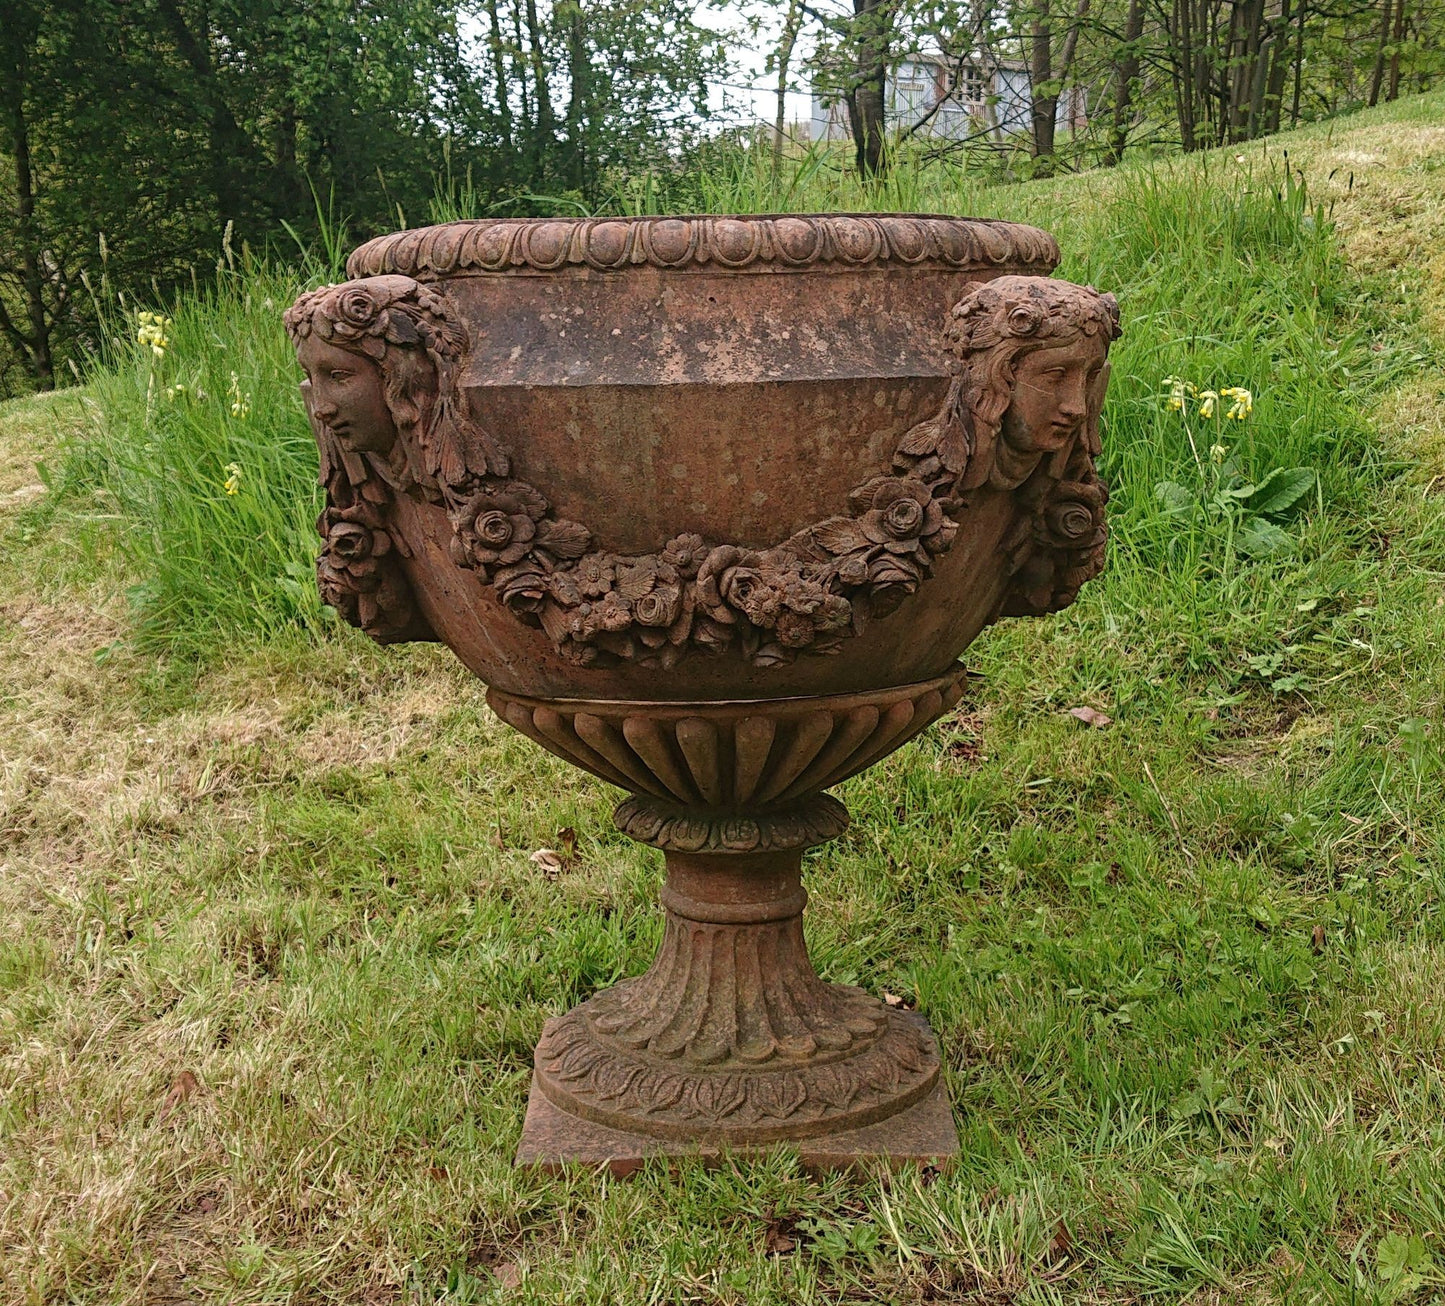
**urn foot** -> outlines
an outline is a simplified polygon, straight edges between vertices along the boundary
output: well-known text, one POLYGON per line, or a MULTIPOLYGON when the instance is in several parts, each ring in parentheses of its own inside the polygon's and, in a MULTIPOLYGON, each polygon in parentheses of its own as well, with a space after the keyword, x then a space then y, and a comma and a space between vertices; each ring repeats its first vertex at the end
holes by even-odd
MULTIPOLYGON (((634 1173, 650 1158, 721 1160, 728 1156, 758 1156, 770 1152, 779 1143, 720 1145, 664 1138, 617 1128, 570 1114, 550 1101, 534 1076, 521 1139, 515 1158, 516 1164, 556 1175, 569 1166, 594 1168, 605 1165, 615 1177, 624 1178, 634 1173)), ((896 1171, 911 1166, 946 1166, 958 1153, 958 1137, 946 1091, 940 1079, 921 1099, 881 1121, 794 1141, 803 1170, 815 1175, 882 1162, 896 1171)), ((913 1013, 898 1013, 931 1042, 932 1036, 925 1021, 913 1013)))

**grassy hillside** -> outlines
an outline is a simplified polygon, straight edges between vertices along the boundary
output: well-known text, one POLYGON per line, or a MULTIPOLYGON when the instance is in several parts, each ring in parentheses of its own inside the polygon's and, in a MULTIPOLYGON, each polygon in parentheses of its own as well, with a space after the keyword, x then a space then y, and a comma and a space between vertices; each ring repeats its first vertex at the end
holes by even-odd
MULTIPOLYGON (((1445 95, 1430 95, 1235 152, 990 191, 943 173, 907 173, 881 198, 819 173, 801 179, 786 207, 907 207, 1024 218, 1059 235, 1068 276, 1119 292, 1126 321, 1105 421, 1114 541, 1109 572, 1066 614, 995 628, 968 653, 984 682, 956 716, 843 790, 856 824, 809 860, 811 950, 823 975, 906 997, 939 1032, 965 1150, 948 1174, 806 1180, 788 1159, 613 1182, 512 1172, 533 1043, 545 1018, 647 963, 659 937, 655 857, 610 831, 611 794, 493 722, 477 685, 438 648, 375 649, 314 606, 307 567, 315 465, 275 316, 298 282, 254 269, 175 311, 163 356, 129 346, 81 392, 0 407, 0 1300, 8 1302, 417 1301, 719 1302, 1428 1301, 1445 1292, 1445 738, 1445 126, 1445 95), (1312 473, 1310 494, 1263 532, 1230 490, 1292 468, 1312 473), (1252 390, 1255 410, 1242 422, 1169 408, 1165 377, 1252 390), (528 856, 575 828, 577 855, 549 879, 528 856), (1113 718, 1093 729, 1068 714, 1079 705, 1113 718)), ((716 208, 752 208, 760 182, 744 169, 714 179, 716 208)))

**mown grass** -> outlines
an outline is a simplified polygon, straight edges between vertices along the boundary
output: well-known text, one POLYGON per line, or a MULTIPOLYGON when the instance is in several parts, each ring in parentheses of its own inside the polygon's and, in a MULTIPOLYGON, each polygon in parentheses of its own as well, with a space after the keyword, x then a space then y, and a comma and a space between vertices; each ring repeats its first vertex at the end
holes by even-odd
MULTIPOLYGON (((610 794, 492 722, 476 686, 437 648, 378 649, 324 624, 284 583, 312 511, 308 437, 271 309, 228 282, 214 306, 178 308, 165 367, 192 370, 208 400, 144 414, 145 357, 91 381, 85 399, 3 409, 6 448, 40 443, 54 488, 0 508, 9 564, 0 573, 0 895, 0 1285, 13 1301, 517 1301, 599 1302, 1420 1301, 1445 1293, 1445 1010, 1444 501, 1438 494, 1440 269, 1430 262, 1445 173, 1431 167, 1442 100, 1436 95, 1290 141, 1319 160, 1319 210, 1257 154, 975 193, 901 200, 1034 219, 1060 235, 1067 274, 1120 292, 1126 318, 1106 422, 1115 543, 1108 575, 1058 618, 1001 625, 969 653, 983 680, 955 718, 843 790, 856 824, 809 860, 811 949, 823 974, 914 1001, 941 1035, 964 1154, 946 1175, 805 1179, 788 1158, 613 1181, 512 1172, 532 1044, 545 1017, 646 964, 658 939, 654 858, 609 830, 610 794), (1261 559, 1238 552, 1228 516, 1167 517, 1154 485, 1170 479, 1202 493, 1216 474, 1160 395, 1165 375, 1256 391, 1248 422, 1194 427, 1197 445, 1222 436, 1245 473, 1302 465, 1320 473, 1320 492, 1287 526, 1291 548, 1261 559), (549 881, 528 857, 576 829, 577 859, 549 881), (234 368, 252 405, 243 419, 223 400, 234 368), (1082 704, 1114 718, 1092 730, 1066 714, 1082 704), (74 430, 62 455, 46 452, 57 423, 74 430), (139 616, 117 594, 145 585, 139 616)), ((34 482, 22 458, 0 460, 1 494, 34 482)))

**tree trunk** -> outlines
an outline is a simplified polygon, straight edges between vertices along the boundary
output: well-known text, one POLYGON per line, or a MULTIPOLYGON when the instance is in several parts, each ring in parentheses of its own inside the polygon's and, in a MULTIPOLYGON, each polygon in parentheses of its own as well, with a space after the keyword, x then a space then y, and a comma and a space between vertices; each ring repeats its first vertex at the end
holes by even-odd
POLYGON ((1378 103, 1386 68, 1386 50, 1389 40, 1395 0, 1383 0, 1376 56, 1372 76, 1368 102, 1369 107, 1373 107, 1378 103))
POLYGON ((772 185, 776 191, 780 179, 786 117, 786 98, 790 63, 801 23, 801 11, 800 0, 790 0, 778 48, 778 76, 776 94, 776 109, 772 148, 772 185))
POLYGON ((1197 147, 1195 128, 1195 116, 1194 55, 1192 38, 1190 0, 1173 0, 1175 54, 1175 76, 1176 96, 1181 137, 1181 148, 1186 152, 1193 152, 1197 147))
POLYGON ((1117 71, 1118 82, 1109 142, 1103 160, 1106 167, 1119 164, 1126 147, 1134 89, 1140 70, 1139 43, 1142 35, 1144 16, 1142 0, 1130 0, 1126 21, 1125 40, 1118 56, 1117 71))
POLYGON ((1395 20, 1389 64, 1389 73, 1386 94, 1386 102, 1393 102, 1398 98, 1400 79, 1400 71, 1401 49, 1404 42, 1406 29, 1405 0, 1397 0, 1395 20))
POLYGON ((512 127, 511 110, 508 94, 508 82, 497 0, 485 0, 489 24, 488 42, 495 85, 494 91, 503 143, 509 151, 512 146, 512 127))
POLYGON ((224 97, 211 57, 209 31, 203 30, 199 35, 191 30, 175 0, 159 0, 159 8, 179 52, 195 76, 200 99, 206 107, 210 122, 210 172, 216 208, 215 216, 217 227, 243 219, 244 191, 241 180, 245 166, 253 160, 254 153, 250 139, 238 123, 224 97))
POLYGON ((885 145, 885 103, 891 11, 885 0, 854 0, 855 77, 846 97, 859 172, 865 179, 881 176, 886 170, 885 145))
POLYGON ((1263 132, 1274 133, 1280 129, 1281 113, 1285 78, 1289 69, 1288 51, 1292 8, 1292 0, 1284 0, 1276 36, 1271 45, 1268 77, 1263 108, 1263 132))
POLYGON ((1057 103, 1057 95, 1051 93, 1053 82, 1052 59, 1052 19, 1049 0, 1037 0, 1030 27, 1030 103, 1033 156, 1038 163, 1037 176, 1051 173, 1054 150, 1057 103))
POLYGON ((547 82, 547 70, 544 58, 542 35, 537 13, 536 0, 526 0, 525 9, 536 102, 536 130, 534 140, 534 162, 540 166, 555 145, 556 123, 547 82))
POLYGON ((15 169, 18 223, 21 246, 22 280, 29 331, 21 332, 5 317, 6 335, 20 347, 41 390, 53 390, 54 384, 50 323, 45 309, 44 290, 45 283, 39 233, 35 230, 33 181, 30 157, 29 129, 24 106, 23 87, 17 85, 10 109, 10 122, 15 169))
POLYGON ((565 25, 568 56, 570 91, 566 118, 569 154, 567 174, 569 183, 580 192, 586 193, 590 178, 587 160, 586 123, 592 68, 587 44, 585 19, 580 0, 566 0, 557 6, 557 16, 565 25))
POLYGON ((1264 93, 1262 48, 1264 23, 1264 0, 1246 0, 1239 10, 1240 28, 1236 45, 1237 54, 1234 66, 1231 112, 1231 140, 1249 139, 1254 133, 1264 93))
POLYGON ((1298 19, 1296 34, 1296 45, 1293 66, 1294 76, 1292 100, 1291 127, 1299 124, 1301 113, 1302 70, 1304 61, 1305 27, 1308 14, 1308 0, 1299 0, 1298 19))

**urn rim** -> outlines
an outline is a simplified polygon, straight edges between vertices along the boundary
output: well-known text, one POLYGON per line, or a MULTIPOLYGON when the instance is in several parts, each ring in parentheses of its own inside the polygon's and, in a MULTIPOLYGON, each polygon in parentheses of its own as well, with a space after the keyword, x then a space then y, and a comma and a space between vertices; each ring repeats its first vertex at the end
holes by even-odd
POLYGON ((383 235, 357 247, 346 263, 349 278, 401 274, 425 281, 460 275, 625 274, 648 270, 715 274, 829 272, 914 268, 960 272, 1051 274, 1061 260, 1057 242, 1048 232, 1022 223, 940 214, 863 212, 814 214, 697 214, 583 218, 488 218, 450 222, 383 235))

